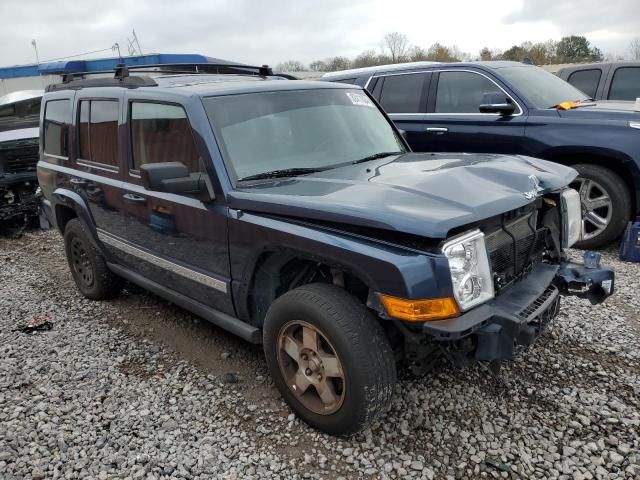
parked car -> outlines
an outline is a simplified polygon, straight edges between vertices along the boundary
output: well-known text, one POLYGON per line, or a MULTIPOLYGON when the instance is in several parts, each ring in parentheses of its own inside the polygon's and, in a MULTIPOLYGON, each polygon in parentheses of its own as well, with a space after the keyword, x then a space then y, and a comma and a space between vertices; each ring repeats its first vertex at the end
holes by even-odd
POLYGON ((342 434, 358 431, 382 413, 392 396, 398 360, 418 373, 430 368, 443 352, 462 365, 476 361, 497 363, 513 357, 515 345, 529 345, 558 311, 560 293, 584 296, 598 304, 614 291, 614 271, 603 267, 588 268, 567 261, 563 252, 580 236, 580 201, 577 191, 566 187, 577 175, 572 168, 523 156, 480 154, 413 154, 392 123, 361 87, 333 83, 279 80, 263 71, 263 75, 168 75, 155 78, 121 74, 117 79, 77 80, 47 89, 42 110, 39 176, 47 214, 63 235, 70 270, 80 292, 92 300, 117 296, 125 278, 264 348, 268 368, 283 397, 302 419, 327 433, 342 434))
POLYGON ((557 75, 571 84, 591 98, 597 100, 634 101, 640 97, 640 62, 616 62, 609 63, 580 64, 563 68, 558 71, 557 75))
POLYGON ((40 103, 44 91, 19 91, 0 97, 0 234, 18 235, 29 221, 38 216, 40 201, 36 195, 37 185, 36 165, 38 160, 38 130, 40 103))
POLYGON ((640 112, 635 112, 633 102, 591 102, 587 96, 556 76, 537 67, 514 62, 474 62, 470 63, 435 64, 423 63, 384 66, 328 73, 322 79, 334 82, 347 82, 366 87, 399 127, 405 131, 413 151, 499 153, 529 155, 573 167, 580 173, 572 186, 580 192, 582 208, 582 233, 577 246, 581 248, 602 247, 619 237, 628 221, 640 213, 640 112))

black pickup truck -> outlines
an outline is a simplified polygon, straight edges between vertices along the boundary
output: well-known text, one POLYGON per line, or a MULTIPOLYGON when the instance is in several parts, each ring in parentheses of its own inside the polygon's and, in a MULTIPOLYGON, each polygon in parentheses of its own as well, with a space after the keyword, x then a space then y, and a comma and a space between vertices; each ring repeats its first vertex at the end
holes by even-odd
POLYGON ((363 89, 349 85, 285 80, 262 67, 221 70, 214 74, 138 76, 121 71, 115 79, 74 80, 50 88, 43 98, 39 176, 47 214, 63 235, 70 270, 80 291, 91 300, 117 296, 125 278, 250 341, 263 344, 267 365, 280 392, 298 415, 310 424, 332 434, 357 432, 382 413, 392 396, 398 361, 417 372, 425 372, 444 356, 463 366, 479 362, 496 364, 513 357, 516 345, 529 346, 558 312, 560 293, 584 296, 596 304, 614 292, 614 271, 593 264, 591 268, 568 262, 563 251, 578 239, 580 231, 580 200, 576 191, 568 187, 577 174, 569 167, 521 155, 412 153, 397 129, 363 89))
POLYGON ((610 63, 581 64, 564 67, 557 72, 557 76, 573 85, 594 100, 633 101, 640 97, 640 62, 616 62, 610 63))

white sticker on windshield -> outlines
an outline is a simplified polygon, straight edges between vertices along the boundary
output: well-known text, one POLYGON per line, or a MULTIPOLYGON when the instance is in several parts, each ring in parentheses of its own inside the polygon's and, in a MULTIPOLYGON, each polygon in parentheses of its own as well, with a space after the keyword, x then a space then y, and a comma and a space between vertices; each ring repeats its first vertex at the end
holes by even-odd
POLYGON ((375 108, 375 106, 371 100, 364 94, 351 92, 345 92, 348 97, 354 105, 362 106, 371 107, 375 108))

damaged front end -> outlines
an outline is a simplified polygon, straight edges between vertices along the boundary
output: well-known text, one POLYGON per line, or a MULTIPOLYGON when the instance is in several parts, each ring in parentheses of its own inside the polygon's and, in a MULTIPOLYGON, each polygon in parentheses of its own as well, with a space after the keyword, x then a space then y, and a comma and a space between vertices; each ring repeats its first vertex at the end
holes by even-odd
POLYGON ((11 93, 0 98, 0 234, 10 236, 19 235, 30 222, 38 217, 40 212, 40 199, 37 193, 38 185, 36 167, 39 156, 39 115, 43 90, 26 90, 11 93))
POLYGON ((18 234, 26 227, 28 223, 39 216, 40 208, 40 200, 37 194, 38 185, 36 171, 36 166, 38 159, 38 138, 31 138, 13 139, 6 141, 0 142, 0 233, 11 236, 18 234))
MULTIPOLYGON (((495 366, 504 360, 512 360, 519 349, 529 347, 559 312, 561 295, 572 295, 587 299, 593 304, 601 303, 614 292, 615 274, 611 268, 601 266, 599 253, 585 252, 583 265, 568 260, 562 248, 571 245, 575 239, 570 239, 571 233, 567 227, 570 222, 563 202, 564 198, 560 193, 537 199, 530 205, 467 227, 482 232, 492 284, 482 288, 492 293, 490 299, 467 309, 455 318, 424 322, 419 329, 412 325, 400 325, 405 331, 405 359, 414 373, 423 373, 435 365, 435 360, 444 356, 460 367, 478 362, 495 366)), ((460 232, 444 246, 455 242, 457 238, 465 239, 465 234, 460 232)), ((450 268, 455 269, 457 258, 449 258, 450 268)), ((457 287, 454 279, 454 292, 457 287)))

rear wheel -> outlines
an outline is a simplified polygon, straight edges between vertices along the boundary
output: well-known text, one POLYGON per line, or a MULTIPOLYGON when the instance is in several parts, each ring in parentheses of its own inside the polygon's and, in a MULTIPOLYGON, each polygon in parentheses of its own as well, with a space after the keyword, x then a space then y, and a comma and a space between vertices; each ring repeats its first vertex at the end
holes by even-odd
POLYGON ((579 192, 582 206, 582 227, 581 238, 575 246, 582 249, 604 247, 620 236, 630 216, 631 208, 631 198, 626 184, 623 179, 609 169, 597 165, 585 164, 572 165, 578 171, 579 175, 571 186, 579 192))
POLYGON ((269 369, 276 385, 291 408, 308 424, 330 434, 349 434, 361 430, 383 412, 391 399, 396 379, 395 358, 382 327, 368 309, 346 291, 333 285, 310 284, 286 293, 275 301, 269 309, 264 325, 264 349, 269 369))
POLYGON ((122 289, 124 281, 108 269, 107 265, 101 254, 91 241, 81 222, 77 219, 72 219, 67 224, 64 232, 65 252, 72 275, 78 288, 85 297, 95 300, 109 299, 118 295, 122 289))

